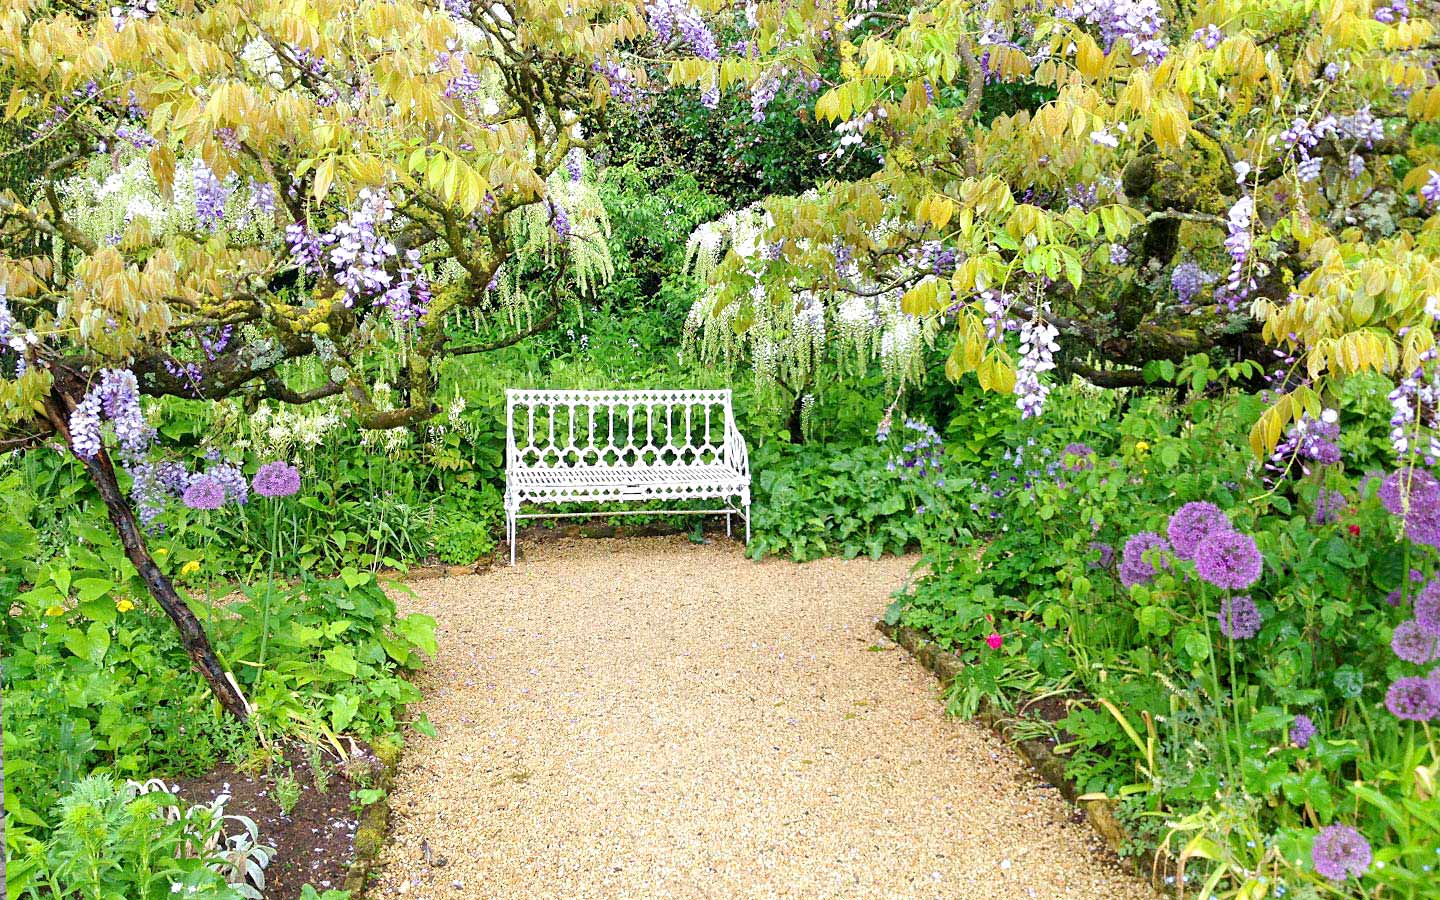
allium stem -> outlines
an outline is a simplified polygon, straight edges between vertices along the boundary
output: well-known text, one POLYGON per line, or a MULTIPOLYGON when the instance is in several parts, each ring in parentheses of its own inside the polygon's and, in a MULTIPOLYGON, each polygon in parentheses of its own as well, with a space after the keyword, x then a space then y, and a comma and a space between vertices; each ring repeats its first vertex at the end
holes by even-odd
POLYGON ((266 588, 262 608, 262 633, 257 662, 257 669, 263 669, 265 661, 268 641, 269 623, 275 564, 278 553, 278 532, 280 508, 280 499, 271 498, 272 514, 270 531, 270 551, 267 570, 266 588))

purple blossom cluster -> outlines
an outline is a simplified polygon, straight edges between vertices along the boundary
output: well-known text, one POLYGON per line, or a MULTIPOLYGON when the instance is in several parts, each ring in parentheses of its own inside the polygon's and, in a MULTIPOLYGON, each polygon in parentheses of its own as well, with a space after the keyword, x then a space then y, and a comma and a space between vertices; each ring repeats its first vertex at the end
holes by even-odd
POLYGON ((1224 40, 1225 34, 1217 25, 1210 24, 1194 31, 1192 35, 1192 40, 1202 44, 1208 49, 1214 49, 1224 40))
POLYGON ((1016 372, 1014 391, 1017 406, 1023 419, 1040 415, 1051 387, 1041 376, 1055 368, 1054 354, 1058 349, 1058 330, 1045 319, 1042 314, 1026 320, 1020 327, 1020 357, 1016 372))
POLYGON ((1227 254, 1231 257, 1232 265, 1227 281, 1217 296, 1232 311, 1238 309, 1240 303, 1255 287, 1254 281, 1246 276, 1246 267, 1253 245, 1252 227, 1255 210, 1254 199, 1248 194, 1244 194, 1234 203, 1227 214, 1227 236, 1224 243, 1227 254))
POLYGON ((597 60, 592 64, 592 70, 604 78, 607 83, 610 97, 627 104, 634 103, 637 98, 637 90, 634 75, 628 69, 612 59, 597 60))
POLYGON ((402 253, 383 231, 394 218, 394 205, 382 191, 366 189, 360 192, 356 206, 345 220, 337 224, 330 232, 314 235, 301 223, 292 223, 286 230, 286 240, 295 263, 313 274, 329 277, 344 290, 343 303, 347 308, 368 301, 389 309, 396 321, 406 323, 423 319, 431 299, 429 284, 423 273, 419 250, 410 249, 402 253))
POLYGON ((1354 828, 1343 824, 1333 824, 1319 831, 1312 843, 1311 859, 1315 869, 1319 874, 1332 881, 1343 882, 1352 876, 1359 878, 1367 872, 1372 861, 1372 850, 1364 836, 1354 828))
POLYGON ((1317 734, 1317 729, 1310 717, 1304 714, 1296 714, 1289 729, 1289 738, 1296 746, 1303 749, 1307 748, 1310 742, 1317 734))
POLYGON ((258 470, 253 480, 253 487, 256 494, 270 498, 280 498, 295 494, 300 489, 300 476, 297 469, 282 461, 274 461, 263 464, 258 470))
MULTIPOLYGON (((906 439, 901 449, 902 456, 891 459, 887 464, 888 470, 899 472, 903 478, 915 478, 932 481, 937 487, 944 487, 943 456, 943 442, 937 431, 921 418, 907 417, 902 421, 906 439)), ((889 434, 887 421, 885 435, 889 434)))
POLYGON ((1378 492, 1381 502, 1390 513, 1402 519, 1406 536, 1416 543, 1432 547, 1440 547, 1440 483, 1427 470, 1405 467, 1395 471, 1385 478, 1378 492))
POLYGON ((1120 39, 1126 41, 1133 56, 1144 56, 1149 64, 1156 65, 1164 59, 1169 49, 1164 39, 1165 20, 1159 2, 1155 0, 1077 0, 1069 6, 1057 6, 1055 12, 1058 17, 1077 22, 1096 26, 1100 32, 1104 49, 1109 52, 1120 39))
POLYGON ((93 384, 70 415, 71 444, 76 455, 85 459, 92 459, 100 452, 102 445, 101 421, 108 421, 112 424, 118 445, 125 454, 136 459, 142 457, 154 440, 155 432, 146 421, 141 407, 137 380, 132 372, 122 369, 104 369, 99 372, 99 381, 93 384))
POLYGON ((1176 265, 1171 274, 1171 284, 1182 305, 1189 306, 1206 286, 1216 281, 1218 277, 1203 269, 1194 261, 1187 261, 1176 265))
POLYGON ((192 175, 195 197, 195 213, 200 226, 214 232, 223 222, 225 214, 225 206, 232 192, 227 183, 220 180, 202 159, 196 158, 192 170, 192 175))
POLYGON ((720 57, 715 37, 699 12, 686 0, 656 0, 645 5, 648 24, 659 42, 666 44, 677 38, 697 57, 709 61, 715 61, 720 57))
POLYGON ((1173 551, 1168 541, 1156 532, 1141 532, 1130 536, 1122 548, 1119 572, 1121 582, 1126 588, 1149 584, 1162 569, 1168 569, 1173 551))
POLYGON ((549 219, 551 228, 561 241, 568 241, 572 234, 572 228, 570 219, 564 206, 552 200, 547 200, 550 215, 549 219))
POLYGON ((1347 504, 1346 496, 1338 490, 1331 490, 1322 488, 1317 494, 1313 511, 1310 520, 1312 524, 1321 525, 1331 524, 1338 521, 1347 504))
POLYGON ((1225 598, 1217 615, 1220 632, 1229 640, 1247 640, 1255 637, 1259 632, 1262 621, 1260 611, 1252 599, 1247 594, 1225 598))
POLYGON ((1376 9, 1373 14, 1376 21, 1387 24, 1407 21, 1410 15, 1408 0, 1392 0, 1389 4, 1376 9))
POLYGON ((1427 676, 1405 676, 1394 681, 1387 690, 1385 704, 1388 711, 1399 720, 1426 723, 1440 719, 1440 668, 1436 668, 1427 676))
POLYGON ((1284 472, 1292 462, 1297 463, 1303 475, 1310 476, 1312 465, 1325 466, 1338 464, 1342 456, 1338 443, 1340 433, 1339 414, 1335 409, 1324 409, 1318 419, 1305 413, 1288 428, 1283 438, 1266 464, 1266 469, 1275 475, 1284 472))
POLYGON ((1427 205, 1433 208, 1440 208, 1440 170, 1432 169, 1426 183, 1420 187, 1420 195, 1427 205))
POLYGON ((1388 397, 1392 410, 1389 434, 1393 450, 1400 461, 1423 462, 1433 466, 1440 458, 1440 441, 1435 433, 1440 426, 1440 385, 1436 381, 1435 352, 1432 348, 1423 354, 1421 368, 1399 380, 1388 397), (1422 429, 1427 435, 1422 440, 1422 429))

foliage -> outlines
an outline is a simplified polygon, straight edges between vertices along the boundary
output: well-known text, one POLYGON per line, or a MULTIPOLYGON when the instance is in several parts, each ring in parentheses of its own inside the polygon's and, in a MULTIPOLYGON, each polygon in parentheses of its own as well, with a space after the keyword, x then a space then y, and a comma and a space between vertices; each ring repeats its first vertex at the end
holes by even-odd
POLYGON ((996 473, 983 544, 932 548, 929 574, 888 613, 892 619, 924 630, 968 663, 951 688, 956 710, 972 715, 982 696, 1014 709, 1033 697, 1059 694, 1070 699, 1068 716, 1050 726, 1062 735, 1068 771, 1092 796, 1111 796, 1142 846, 1165 845, 1204 894, 1251 896, 1266 885, 1368 892, 1384 885, 1397 896, 1425 897, 1440 835, 1431 780, 1440 756, 1425 726, 1396 717, 1391 685, 1430 669, 1398 657, 1390 642, 1416 614, 1420 587, 1435 574, 1434 550, 1397 536, 1397 519, 1375 498, 1380 479, 1364 477, 1374 455, 1373 399, 1357 385, 1323 438, 1354 450, 1340 462, 1317 463, 1302 447, 1258 467, 1233 450, 1266 402, 1261 396, 1195 394, 1182 404, 1161 396, 1135 398, 1073 390, 1058 393, 1042 426, 1026 422, 1006 440, 1017 449, 996 473), (1216 589, 1203 549, 1193 563, 1176 540, 1175 510, 1196 499, 1219 505, 1235 532, 1253 537, 1265 561, 1257 583, 1244 592, 1216 589), (1339 822, 1355 825, 1374 848, 1376 860, 1359 883, 1327 880, 1310 856, 1317 829, 1339 822), (1148 531, 1161 535, 1161 555, 1132 558, 1124 549, 1129 536, 1148 531), (1224 612, 1253 602, 1254 624, 1238 626, 1224 612))
MULTIPOLYGON (((121 783, 106 775, 91 775, 76 783, 55 807, 56 829, 49 841, 29 843, 22 853, 8 856, 6 896, 14 898, 61 898, 163 900, 176 894, 226 900, 262 896, 241 877, 232 884, 223 873, 227 866, 224 828, 227 820, 242 819, 223 814, 223 799, 213 806, 192 807, 183 816, 170 805, 174 799, 162 792, 142 791, 134 782, 121 783)), ((240 824, 253 830, 253 823, 243 819, 240 824)))

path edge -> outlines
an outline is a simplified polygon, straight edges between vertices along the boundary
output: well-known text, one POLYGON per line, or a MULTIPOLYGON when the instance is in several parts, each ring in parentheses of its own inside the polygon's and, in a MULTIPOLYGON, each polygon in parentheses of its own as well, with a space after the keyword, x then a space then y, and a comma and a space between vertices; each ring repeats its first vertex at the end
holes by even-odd
MULTIPOLYGON (((1169 867, 1164 866, 1153 849, 1145 848, 1138 856, 1128 857, 1118 855, 1130 837, 1114 814, 1114 800, 1081 800, 1078 785, 1065 775, 1063 762, 1040 740, 1016 737, 1014 731, 1015 720, 990 701, 989 697, 982 697, 976 718, 1005 740, 1045 781, 1058 790, 1067 801, 1079 808, 1092 828, 1118 858, 1154 888, 1173 896, 1174 890, 1163 881, 1169 867)), ((944 687, 948 685, 965 665, 958 656, 942 648, 918 629, 877 620, 876 629, 905 650, 923 667, 932 673, 944 687)))
POLYGON ((341 884, 341 890, 349 891, 356 900, 367 898, 367 884, 370 874, 374 871, 388 834, 390 807, 390 797, 402 750, 400 742, 386 742, 376 747, 375 752, 382 767, 375 786, 384 793, 379 799, 362 810, 354 842, 354 858, 341 884))

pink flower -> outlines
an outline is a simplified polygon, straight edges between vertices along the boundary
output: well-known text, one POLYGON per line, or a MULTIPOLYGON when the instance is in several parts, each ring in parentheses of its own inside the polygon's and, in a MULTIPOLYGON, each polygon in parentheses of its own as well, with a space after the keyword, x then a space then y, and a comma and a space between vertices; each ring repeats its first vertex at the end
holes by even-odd
POLYGON ((997 632, 993 632, 986 637, 986 644, 993 650, 999 650, 1003 643, 1003 637, 997 632))

